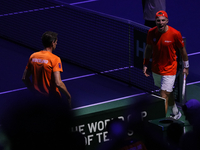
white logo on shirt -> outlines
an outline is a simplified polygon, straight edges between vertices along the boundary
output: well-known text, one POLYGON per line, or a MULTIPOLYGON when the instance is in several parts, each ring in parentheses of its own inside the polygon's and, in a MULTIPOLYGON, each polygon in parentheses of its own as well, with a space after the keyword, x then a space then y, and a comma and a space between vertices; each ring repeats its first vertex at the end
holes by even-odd
POLYGON ((35 58, 34 59, 33 57, 32 62, 44 63, 47 64, 48 62, 48 60, 39 59, 35 58))
POLYGON ((166 44, 167 43, 173 42, 171 41, 165 40, 166 44))

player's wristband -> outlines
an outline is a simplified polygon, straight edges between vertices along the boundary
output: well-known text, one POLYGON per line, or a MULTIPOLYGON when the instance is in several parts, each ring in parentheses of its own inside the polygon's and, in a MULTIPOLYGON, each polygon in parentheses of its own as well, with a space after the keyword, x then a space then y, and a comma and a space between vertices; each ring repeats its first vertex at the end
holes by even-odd
POLYGON ((149 59, 145 58, 143 61, 143 65, 147 66, 149 63, 149 59))
POLYGON ((188 61, 183 61, 184 68, 189 68, 189 61, 187 60, 188 61))

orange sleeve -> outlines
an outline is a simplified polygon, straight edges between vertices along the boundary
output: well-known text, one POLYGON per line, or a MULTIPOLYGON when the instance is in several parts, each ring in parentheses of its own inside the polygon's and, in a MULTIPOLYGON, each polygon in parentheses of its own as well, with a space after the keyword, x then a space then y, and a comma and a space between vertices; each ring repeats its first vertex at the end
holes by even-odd
POLYGON ((58 71, 63 72, 63 70, 61 60, 59 57, 56 57, 56 59, 54 59, 53 64, 53 72, 54 72, 58 71))

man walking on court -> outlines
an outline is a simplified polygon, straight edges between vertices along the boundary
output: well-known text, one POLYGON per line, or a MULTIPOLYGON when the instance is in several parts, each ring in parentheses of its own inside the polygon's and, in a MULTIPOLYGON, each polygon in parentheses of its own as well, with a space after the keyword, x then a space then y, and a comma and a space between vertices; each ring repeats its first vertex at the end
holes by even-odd
POLYGON ((173 93, 172 93, 177 71, 177 63, 176 59, 177 57, 176 52, 177 48, 182 56, 184 67, 183 71, 187 76, 189 72, 189 66, 188 57, 181 34, 180 32, 168 25, 168 16, 166 12, 161 10, 157 12, 155 16, 156 20, 156 27, 149 29, 147 36, 147 44, 145 49, 145 53, 143 65, 143 72, 146 77, 148 77, 149 73, 147 72, 147 68, 149 61, 150 58, 152 58, 152 71, 154 82, 156 86, 160 87, 161 91, 160 90, 161 97, 165 98, 166 99, 165 104, 165 110, 167 115, 168 105, 171 107, 173 115, 171 116, 175 119, 179 119, 181 117, 181 113, 178 109, 174 100, 173 93))
POLYGON ((60 72, 63 72, 61 60, 60 58, 52 53, 56 48, 57 42, 57 33, 50 31, 46 31, 42 36, 42 41, 44 48, 44 49, 38 52, 33 53, 30 57, 27 65, 23 74, 23 75, 22 79, 25 84, 27 88, 46 97, 57 99, 61 99, 61 95, 60 91, 64 94, 65 94, 67 99, 69 103, 70 106, 71 104, 71 96, 66 87, 64 83, 62 82, 60 72), (32 82, 30 79, 31 74, 32 76, 32 82))

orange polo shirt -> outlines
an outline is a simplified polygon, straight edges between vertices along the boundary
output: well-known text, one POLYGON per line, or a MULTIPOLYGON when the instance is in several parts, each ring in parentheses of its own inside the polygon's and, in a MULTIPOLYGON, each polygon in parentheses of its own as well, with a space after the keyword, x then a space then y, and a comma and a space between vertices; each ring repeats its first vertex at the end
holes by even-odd
POLYGON ((32 77, 32 83, 34 84, 34 88, 41 93, 48 96, 50 94, 58 95, 61 96, 59 89, 56 87, 54 78, 53 73, 54 72, 58 71, 63 72, 62 65, 60 58, 52 53, 47 51, 42 51, 44 50, 37 52, 36 52, 31 55, 27 64, 26 69, 31 71, 32 77))
POLYGON ((152 72, 162 75, 176 75, 177 67, 177 63, 176 58, 177 60, 176 50, 178 50, 180 48, 184 47, 184 42, 182 38, 181 33, 175 29, 169 26, 167 32, 163 33, 161 33, 159 32, 157 27, 152 28, 148 31, 147 38, 147 44, 151 45, 153 47, 152 64, 152 72))

